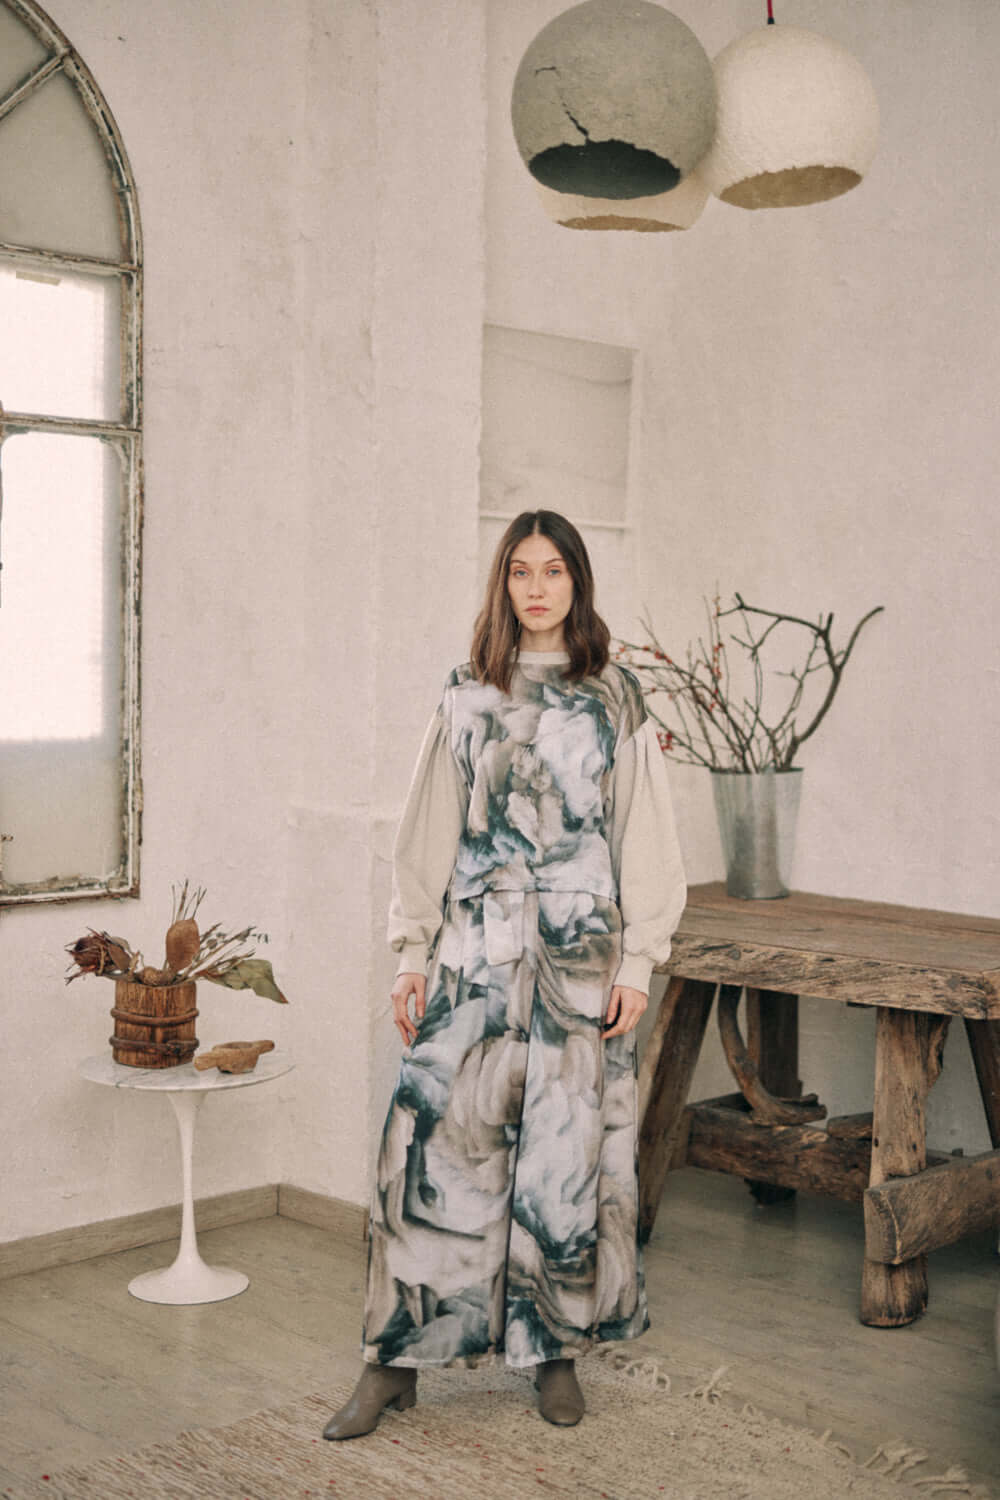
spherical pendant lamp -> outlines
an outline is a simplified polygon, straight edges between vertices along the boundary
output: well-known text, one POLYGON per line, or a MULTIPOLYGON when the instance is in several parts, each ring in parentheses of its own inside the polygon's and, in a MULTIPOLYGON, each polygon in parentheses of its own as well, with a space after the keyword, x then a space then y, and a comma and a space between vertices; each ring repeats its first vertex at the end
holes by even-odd
POLYGON ((710 192, 698 168, 670 191, 656 195, 627 199, 604 199, 556 192, 537 183, 536 187, 546 213, 555 222, 567 228, 601 231, 669 232, 688 229, 699 218, 710 192))
POLYGON ((731 42, 715 60, 718 118, 715 140, 702 168, 712 192, 727 203, 749 209, 803 206, 839 196, 860 182, 874 158, 880 117, 873 87, 858 59, 838 43, 800 27, 767 25, 731 42))
POLYGON ((654 196, 671 190, 694 169, 710 147, 715 125, 715 83, 711 62, 693 32, 673 14, 648 0, 585 0, 555 18, 531 42, 518 68, 512 94, 512 121, 518 148, 531 174, 545 187, 569 195, 615 200, 654 196))

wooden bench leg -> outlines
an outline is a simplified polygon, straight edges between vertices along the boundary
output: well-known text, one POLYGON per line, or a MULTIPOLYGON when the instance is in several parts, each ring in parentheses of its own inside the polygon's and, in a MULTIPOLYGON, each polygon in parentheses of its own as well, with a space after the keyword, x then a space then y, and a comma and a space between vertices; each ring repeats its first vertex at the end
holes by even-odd
MULTIPOLYGON (((890 1178, 910 1177, 926 1168, 925 1098, 939 1074, 949 1017, 879 1006, 877 1016, 872 1152, 870 1186, 875 1187, 890 1178)), ((894 1327, 914 1321, 927 1306, 927 1267, 925 1254, 895 1266, 875 1261, 866 1256, 863 1269, 860 1320, 869 1326, 894 1327)))
POLYGON ((639 1085, 640 1115, 639 1142, 639 1233, 642 1244, 650 1237, 676 1145, 690 1088, 716 989, 713 983, 676 978, 671 981, 647 1044, 639 1085))
MULTIPOLYGON (((747 988, 746 995, 747 1048, 756 1064, 761 1081, 772 1095, 784 1099, 801 1097, 802 1083, 798 1076, 799 1058, 798 996, 794 994, 747 988)), ((796 1189, 745 1179, 756 1202, 771 1204, 796 1198, 796 1189)))
POLYGON ((1000 1148, 1000 1021, 966 1018, 965 1024, 993 1147, 1000 1148))
MULTIPOLYGON (((1000 1020, 977 1020, 966 1017, 965 1022, 967 1035, 972 1055, 991 1139, 994 1149, 1000 1147, 1000 1020)), ((997 1337, 998 1363, 1000 1363, 1000 1300, 997 1306, 997 1337)), ((1000 1254, 1000 1242, 996 1247, 1000 1254)))

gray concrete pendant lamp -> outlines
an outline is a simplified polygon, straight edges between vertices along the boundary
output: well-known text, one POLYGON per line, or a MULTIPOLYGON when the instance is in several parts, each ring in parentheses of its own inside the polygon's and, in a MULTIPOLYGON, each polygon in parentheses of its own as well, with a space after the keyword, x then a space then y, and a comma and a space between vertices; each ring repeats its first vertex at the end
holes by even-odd
POLYGON ((716 93, 712 63, 690 28, 665 8, 645 0, 586 0, 554 18, 531 42, 519 66, 513 86, 512 119, 517 146, 530 173, 547 192, 544 198, 573 200, 548 208, 561 223, 588 218, 601 221, 592 227, 684 227, 655 221, 664 203, 705 157, 715 133, 716 93), (614 223, 615 219, 649 221, 614 223))
POLYGON ((734 40, 719 54, 714 63, 718 95, 718 121, 715 139, 701 170, 712 192, 726 203, 749 209, 803 206, 840 196, 863 180, 876 151, 880 114, 874 89, 861 63, 841 44, 804 28, 774 24, 773 0, 768 0, 768 24, 734 40))

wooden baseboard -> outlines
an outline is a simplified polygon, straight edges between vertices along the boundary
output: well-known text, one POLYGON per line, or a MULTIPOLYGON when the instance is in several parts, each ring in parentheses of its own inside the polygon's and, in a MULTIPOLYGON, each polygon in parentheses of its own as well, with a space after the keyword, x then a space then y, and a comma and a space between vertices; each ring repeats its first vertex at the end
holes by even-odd
POLYGON ((282 1184, 278 1191, 278 1214, 350 1238, 363 1239, 367 1236, 368 1218, 367 1207, 287 1184, 282 1184))
MULTIPOLYGON (((51 1268, 179 1237, 181 1224, 181 1204, 174 1204, 158 1209, 20 1239, 0 1244, 0 1279, 51 1268)), ((199 1232, 277 1214, 278 1185, 272 1184, 199 1199, 195 1205, 196 1226, 199 1232)))
MULTIPOLYGON (((181 1204, 176 1205, 21 1239, 0 1244, 0 1280, 180 1237, 181 1204)), ((198 1199, 194 1205, 198 1233, 278 1214, 352 1239, 365 1239, 369 1211, 365 1207, 288 1184, 272 1184, 198 1199)))

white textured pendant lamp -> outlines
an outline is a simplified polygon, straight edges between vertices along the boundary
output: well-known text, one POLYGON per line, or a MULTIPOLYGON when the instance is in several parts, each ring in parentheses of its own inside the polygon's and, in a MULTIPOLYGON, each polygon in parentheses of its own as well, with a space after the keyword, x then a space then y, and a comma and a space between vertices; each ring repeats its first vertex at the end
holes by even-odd
POLYGON ((802 206, 837 197, 860 183, 875 155, 880 114, 873 86, 860 62, 840 44, 809 30, 769 24, 731 42, 714 61, 719 104, 716 137, 702 169, 711 191, 725 202, 748 209, 802 206))
POLYGON ((664 232, 686 230, 699 218, 710 194, 700 170, 696 168, 669 192, 631 199, 604 199, 557 192, 535 183, 544 210, 552 220, 564 227, 596 231, 664 232))
POLYGON ((670 12, 648 0, 586 0, 556 17, 531 42, 519 66, 512 91, 512 121, 518 148, 531 174, 543 187, 574 198, 618 200, 658 197, 676 188, 704 157, 712 141, 715 124, 715 80, 711 62, 691 29, 670 12))

